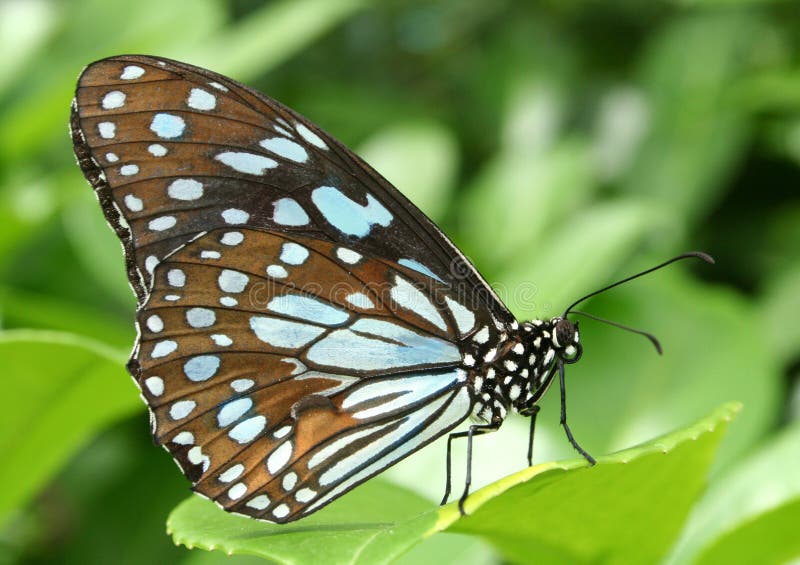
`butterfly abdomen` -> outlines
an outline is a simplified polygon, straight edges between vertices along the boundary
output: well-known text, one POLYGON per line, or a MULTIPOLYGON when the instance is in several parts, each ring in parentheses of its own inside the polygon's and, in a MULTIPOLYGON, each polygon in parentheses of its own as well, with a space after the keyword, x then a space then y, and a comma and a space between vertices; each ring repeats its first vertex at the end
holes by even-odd
POLYGON ((534 320, 520 325, 515 323, 510 327, 494 335, 495 328, 485 327, 473 336, 474 353, 465 354, 465 364, 473 363, 471 386, 474 402, 472 416, 479 420, 497 424, 504 420, 509 409, 523 411, 539 399, 552 380, 550 370, 557 354, 551 340, 552 323, 548 321, 534 320))

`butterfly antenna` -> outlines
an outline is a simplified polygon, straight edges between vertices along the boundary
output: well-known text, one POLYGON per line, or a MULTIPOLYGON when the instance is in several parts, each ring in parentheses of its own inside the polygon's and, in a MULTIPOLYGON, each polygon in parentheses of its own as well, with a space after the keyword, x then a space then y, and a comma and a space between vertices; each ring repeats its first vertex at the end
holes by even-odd
POLYGON ((645 337, 653 344, 659 355, 663 354, 663 349, 658 339, 652 334, 648 332, 634 328, 603 318, 581 311, 573 310, 571 313, 595 320, 645 337))
POLYGON ((684 259, 693 258, 697 258, 714 265, 715 261, 710 255, 702 252, 694 251, 681 254, 670 259, 660 264, 606 286, 600 289, 586 295, 572 303, 565 311, 562 317, 566 317, 572 310, 576 306, 589 298, 599 294, 630 281, 660 269, 670 264, 684 259))

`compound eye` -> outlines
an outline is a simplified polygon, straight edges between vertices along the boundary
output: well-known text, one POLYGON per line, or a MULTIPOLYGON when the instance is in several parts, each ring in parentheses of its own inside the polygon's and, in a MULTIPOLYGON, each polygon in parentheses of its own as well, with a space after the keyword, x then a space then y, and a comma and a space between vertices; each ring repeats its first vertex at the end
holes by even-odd
POLYGON ((575 327, 570 321, 563 319, 557 322, 554 329, 556 346, 563 347, 573 343, 576 331, 575 327))

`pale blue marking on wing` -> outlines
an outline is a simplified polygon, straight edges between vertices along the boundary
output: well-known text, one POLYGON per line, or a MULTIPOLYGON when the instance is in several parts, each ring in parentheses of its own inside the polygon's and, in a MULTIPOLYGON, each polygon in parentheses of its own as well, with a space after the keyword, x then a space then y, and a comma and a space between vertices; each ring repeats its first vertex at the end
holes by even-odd
POLYGON ((251 316, 250 321, 250 327, 260 340, 276 347, 289 348, 299 348, 305 345, 323 333, 325 329, 321 327, 264 316, 251 316))
POLYGON ((157 135, 162 138, 172 139, 179 137, 183 134, 185 127, 185 121, 179 116, 163 113, 159 113, 154 116, 149 128, 157 135))
POLYGON ((309 217, 297 201, 291 198, 281 198, 274 203, 274 207, 273 220, 279 224, 289 226, 296 226, 307 225, 310 221, 309 217))
POLYGON ((184 365, 184 372, 188 379, 195 382, 199 382, 207 380, 214 376, 219 368, 220 364, 219 357, 212 355, 202 355, 190 358, 184 365))
POLYGON ((367 194, 367 206, 362 206, 352 200, 335 187, 327 186, 322 186, 312 191, 312 201, 330 224, 343 233, 359 237, 363 237, 369 234, 372 225, 388 226, 393 218, 392 214, 379 202, 371 194, 367 194))
POLYGON ((407 267, 439 281, 444 282, 441 278, 434 273, 426 266, 412 259, 403 258, 398 261, 399 264, 407 267))
POLYGON ((349 328, 334 331, 312 346, 307 353, 307 358, 311 361, 322 365, 354 370, 364 370, 368 371, 410 367, 429 364, 454 363, 461 360, 458 348, 453 344, 437 337, 419 334, 394 323, 370 318, 363 318, 352 324, 349 328))
POLYGON ((294 242, 287 242, 282 245, 280 257, 281 261, 287 264, 294 265, 300 265, 304 263, 309 256, 309 252, 307 248, 294 242))
POLYGON ((362 385, 355 388, 345 396, 342 402, 342 408, 347 409, 351 412, 354 418, 364 419, 389 413, 424 401, 428 398, 458 383, 458 372, 454 370, 449 373, 419 373, 396 378, 367 381, 362 385), (381 402, 382 397, 387 397, 387 401, 381 402), (365 403, 369 404, 364 407, 358 406, 365 403))
POLYGON ((274 297, 266 306, 270 311, 324 325, 335 326, 345 323, 349 318, 349 314, 344 310, 311 297, 293 294, 274 297))

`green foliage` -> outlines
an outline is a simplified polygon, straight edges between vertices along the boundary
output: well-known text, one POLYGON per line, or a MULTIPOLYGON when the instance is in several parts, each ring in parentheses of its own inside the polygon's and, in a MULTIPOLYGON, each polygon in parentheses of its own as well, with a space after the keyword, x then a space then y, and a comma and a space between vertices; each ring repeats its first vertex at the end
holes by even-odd
POLYGON ((702 489, 726 424, 740 407, 728 404, 694 425, 638 447, 600 458, 597 465, 590 468, 584 459, 538 465, 491 484, 469 498, 466 505, 468 516, 461 518, 455 501, 440 509, 406 491, 374 480, 307 519, 288 525, 269 525, 226 513, 208 501, 193 495, 176 508, 167 522, 176 543, 191 547, 257 555, 282 563, 388 563, 403 552, 437 532, 446 531, 474 534, 489 540, 513 562, 570 562, 602 560, 611 563, 651 562, 663 555, 678 533, 685 518, 702 489))
MULTIPOLYGON (((65 126, 76 75, 91 60, 126 52, 152 53, 185 60, 234 76, 300 111, 361 153, 452 236, 520 318, 556 315, 575 297, 680 251, 700 247, 719 259, 716 267, 680 265, 582 305, 591 313, 655 332, 666 352, 659 358, 642 339, 588 320, 581 323, 585 357, 567 373, 569 419, 580 442, 595 456, 624 449, 697 419, 729 399, 745 405, 712 461, 721 428, 684 442, 691 428, 676 433, 666 456, 643 447, 605 457, 595 470, 573 463, 539 465, 521 472, 528 421, 512 416, 498 433, 476 441, 475 476, 479 489, 469 503, 475 515, 460 520, 452 507, 432 507, 443 486, 443 443, 436 442, 309 519, 284 528, 243 521, 194 498, 181 503, 169 518, 176 540, 296 562, 315 554, 319 561, 427 563, 565 562, 604 561, 685 563, 782 562, 800 558, 794 527, 798 518, 800 440, 798 388, 800 278, 800 68, 795 57, 800 15, 784 2, 765 0, 655 2, 519 2, 316 0, 144 0, 134 4, 100 0, 11 0, 0 4, 0 367, 5 385, 0 437, 5 460, 0 477, 0 561, 217 563, 224 554, 174 548, 162 530, 167 513, 184 495, 185 484, 165 453, 151 445, 145 410, 123 366, 134 337, 132 299, 119 246, 75 164, 65 126)), ((540 414, 536 461, 553 461, 573 456, 558 424, 558 395, 549 394, 540 414)))

